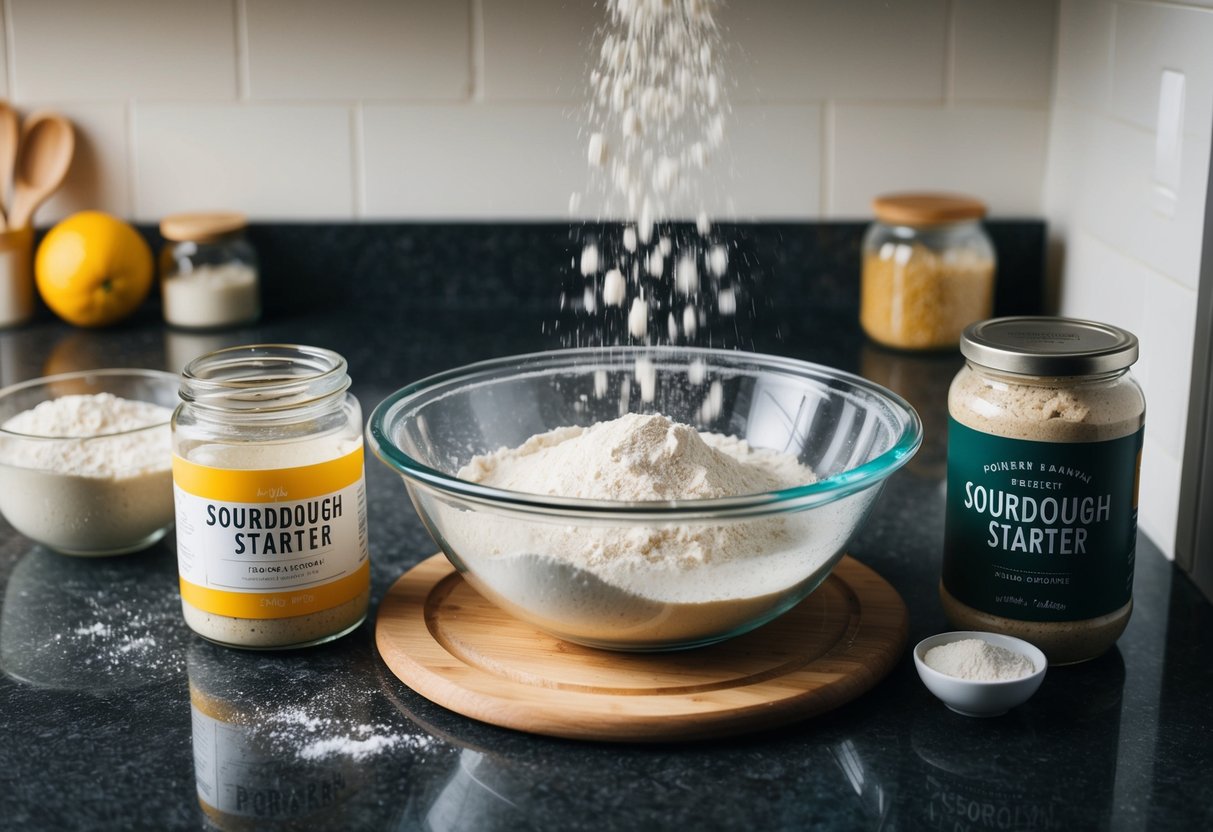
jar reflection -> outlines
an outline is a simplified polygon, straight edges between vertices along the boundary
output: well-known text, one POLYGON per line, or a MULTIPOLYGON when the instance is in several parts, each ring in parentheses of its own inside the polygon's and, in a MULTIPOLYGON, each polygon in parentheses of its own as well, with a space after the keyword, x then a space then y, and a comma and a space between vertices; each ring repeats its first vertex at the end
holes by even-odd
POLYGON ((921 764, 918 792, 905 805, 910 808, 906 828, 953 830, 1055 830, 1107 828, 1110 821, 1115 781, 1125 668, 1119 652, 1115 650, 1079 669, 1051 668, 1039 693, 1029 703, 1003 717, 986 720, 960 717, 938 706, 916 719, 912 729, 912 746, 921 764), (1075 792, 1103 798, 1103 811, 1095 818, 1071 799, 1075 792), (1042 759, 1050 759, 1048 767, 1039 764, 1042 759))
POLYGON ((345 807, 364 785, 364 768, 353 755, 327 752, 318 731, 335 719, 352 725, 365 723, 365 708, 340 683, 325 685, 326 701, 346 703, 332 717, 328 708, 312 707, 318 689, 293 677, 292 662, 234 653, 194 638, 187 652, 194 769, 198 802, 211 826, 224 830, 280 830, 340 828, 345 807))
POLYGON ((586 828, 646 829, 655 827, 764 829, 798 828, 822 816, 816 807, 822 794, 838 795, 827 812, 840 829, 887 829, 897 803, 899 766, 903 755, 884 740, 869 740, 860 735, 820 739, 821 721, 758 736, 705 743, 653 745, 568 742, 524 735, 467 720, 411 696, 397 696, 395 680, 385 680, 384 691, 402 713, 423 730, 458 751, 458 759, 435 758, 411 785, 395 829, 461 830, 567 829, 570 817, 583 819, 586 828), (738 777, 760 790, 765 783, 780 799, 741 803, 735 799, 738 777))
POLYGON ((0 665, 9 676, 37 687, 98 693, 132 689, 164 682, 180 673, 188 632, 180 620, 172 546, 162 541, 144 552, 117 558, 82 559, 62 556, 36 545, 13 568, 5 593, 0 625, 0 665))
POLYGON ((191 361, 205 354, 229 347, 236 346, 247 342, 247 336, 239 331, 233 332, 200 332, 184 331, 166 328, 164 334, 165 368, 171 372, 180 373, 191 361))

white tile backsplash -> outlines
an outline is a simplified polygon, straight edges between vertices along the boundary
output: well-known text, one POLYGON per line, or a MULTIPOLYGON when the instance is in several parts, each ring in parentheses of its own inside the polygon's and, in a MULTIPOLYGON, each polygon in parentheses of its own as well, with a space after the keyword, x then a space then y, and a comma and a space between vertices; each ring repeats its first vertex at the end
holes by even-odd
MULTIPOLYGON (((542 165, 522 184, 509 160, 580 158, 582 139, 563 145, 580 115, 596 30, 606 17, 602 4, 561 0, 349 0, 235 0, 209 3, 143 0, 12 0, 1 9, 13 45, 11 89, 18 101, 103 102, 148 115, 153 102, 178 121, 193 120, 195 137, 210 135, 209 120, 250 126, 249 153, 260 158, 269 133, 285 144, 284 161, 255 170, 247 185, 190 171, 213 171, 245 138, 226 135, 214 151, 193 137, 165 151, 184 171, 165 178, 161 157, 106 139, 92 163, 100 204, 150 217, 161 205, 188 203, 196 192, 239 203, 254 216, 331 217, 367 216, 520 216, 555 219, 566 216, 567 192, 585 185, 585 166, 542 165), (331 204, 295 199, 299 185, 276 197, 262 186, 340 136, 341 152, 311 157, 317 193, 333 194, 331 204), (445 184, 393 195, 386 186, 412 167, 397 147, 426 159, 463 160, 422 177, 445 184), (271 124, 290 104, 319 108, 322 137, 287 138, 288 129, 271 124), (481 159, 501 160, 508 170, 482 187, 481 159), (408 115, 409 137, 370 107, 408 115), (533 106, 533 111, 476 110, 472 105, 533 106), (517 112, 543 113, 531 126, 516 120, 517 112), (208 106, 217 98, 243 105, 217 111, 208 106), (476 133, 449 137, 463 123, 476 133), (496 192, 496 178, 512 183, 496 192), (448 134, 449 147, 432 142, 448 134)), ((1033 0, 1010 16, 993 0, 924 0, 890 5, 882 0, 753 0, 722 4, 720 18, 734 110, 728 131, 733 156, 714 167, 700 200, 713 214, 749 217, 867 216, 870 194, 907 185, 975 190, 1003 214, 1038 214, 1042 188, 1051 1, 1033 0), (945 106, 949 88, 962 100, 981 99, 982 105, 945 106), (839 114, 830 141, 824 136, 827 112, 839 114)), ((152 134, 131 136, 144 147, 152 134)), ((579 216, 594 216, 591 199, 579 216)), ((115 136, 116 125, 96 133, 115 136)))
POLYGON ((1084 149, 1090 120, 1087 114, 1057 102, 1051 111, 1043 204, 1045 214, 1050 218, 1049 233, 1055 237, 1064 236, 1069 229, 1070 218, 1078 201, 1083 170, 1078 162, 1084 149))
POLYGON ((724 5, 719 16, 728 45, 729 66, 736 80, 736 100, 821 101, 827 99, 896 101, 915 100, 938 101, 944 98, 948 20, 948 4, 942 0, 918 0, 912 3, 890 3, 883 0, 765 0, 761 2, 731 2, 724 5))
POLYGON ((1076 230, 1066 236, 1067 279, 1062 285, 1061 308, 1065 315, 1101 321, 1123 327, 1142 338, 1147 287, 1157 275, 1136 261, 1081 230, 1076 230))
POLYGON ((765 105, 743 104, 735 107, 727 122, 727 148, 720 160, 711 163, 708 170, 711 179, 700 188, 708 199, 707 210, 716 215, 737 217, 741 219, 772 218, 812 219, 821 216, 821 112, 819 107, 804 105, 765 105))
POLYGON ((1149 408, 1147 434, 1173 458, 1182 458, 1188 407, 1188 380, 1191 375, 1193 354, 1192 345, 1195 328, 1196 292, 1153 272, 1146 281, 1142 314, 1143 323, 1137 331, 1141 341, 1142 376, 1149 408))
POLYGON ((1062 0, 1058 17, 1057 58, 1055 86, 1057 99, 1061 102, 1097 110, 1105 108, 1110 98, 1115 9, 1115 5, 1107 0, 1062 0))
POLYGON ((956 0, 954 6, 952 96, 957 100, 1036 102, 1044 106, 1052 93, 1055 30, 1057 13, 1057 0, 956 0))
POLYGON ((466 100, 471 91, 470 0, 394 0, 390 3, 376 0, 246 0, 249 65, 249 90, 252 98, 310 100, 355 99, 466 100))
MULTIPOLYGON (((1139 530, 1150 538, 1163 552, 1173 556, 1176 536, 1176 508, 1178 504, 1181 462, 1159 446, 1152 436, 1147 435, 1143 447, 1139 502, 1139 530)), ((1153 415, 1147 410, 1147 423, 1153 415)))
POLYGON ((832 181, 828 212, 833 217, 870 217, 870 199, 881 193, 902 190, 947 190, 971 194, 985 200, 995 216, 1034 216, 1040 213, 1046 144, 1048 137, 1048 114, 1047 110, 955 107, 841 105, 836 108, 832 141, 832 181))
POLYGON ((363 114, 366 178, 364 196, 366 218, 505 218, 566 217, 570 193, 583 186, 586 179, 586 161, 576 119, 560 105, 517 105, 473 104, 438 107, 368 104, 363 114))
POLYGON ((1194 136, 1208 136, 1213 119, 1213 10, 1191 9, 1154 3, 1122 2, 1116 6, 1116 32, 1112 71, 1110 114, 1149 130, 1156 128, 1161 73, 1165 69, 1184 73, 1186 88, 1185 131, 1194 136))
POLYGON ((1186 136, 1182 153, 1180 185, 1172 215, 1155 211, 1154 178, 1155 137, 1152 133, 1108 116, 1090 115, 1086 142, 1070 163, 1079 169, 1076 207, 1071 219, 1154 269, 1191 288, 1196 288, 1199 270, 1210 146, 1208 137, 1186 136))
POLYGON ((134 157, 136 172, 134 215, 140 220, 153 221, 170 212, 213 209, 234 209, 264 219, 353 219, 352 113, 349 107, 330 105, 138 104, 134 116, 134 157))
POLYGON ((235 3, 172 0, 10 0, 5 6, 14 71, 9 79, 10 96, 19 103, 40 100, 126 100, 131 98, 208 100, 236 98, 235 3))
POLYGON ((589 70, 598 63, 592 48, 599 10, 584 3, 564 0, 481 0, 483 17, 483 96, 486 100, 581 101, 587 96, 589 70))
POLYGON ((1184 454, 1188 396, 1195 326, 1195 307, 1202 250, 1213 105, 1213 12, 1173 3, 1065 0, 1059 18, 1059 56, 1050 140, 1045 209, 1050 226, 1067 243, 1061 278, 1063 313, 1103 318, 1129 326, 1141 339, 1142 354, 1135 371, 1147 395, 1147 422, 1141 486, 1140 527, 1167 554, 1174 555, 1181 461, 1184 454), (1160 80, 1164 69, 1184 74, 1185 101, 1178 171, 1170 159, 1161 173, 1177 187, 1174 203, 1161 202, 1156 188, 1160 80))

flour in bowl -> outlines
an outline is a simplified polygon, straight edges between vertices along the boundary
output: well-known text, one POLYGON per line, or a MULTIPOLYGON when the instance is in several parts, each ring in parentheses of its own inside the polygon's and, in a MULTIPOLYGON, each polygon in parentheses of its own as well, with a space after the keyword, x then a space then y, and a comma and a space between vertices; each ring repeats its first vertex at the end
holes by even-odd
POLYGON ((621 501, 641 501, 721 498, 766 492, 815 482, 816 476, 793 455, 752 448, 743 439, 702 432, 659 415, 629 414, 588 427, 566 427, 535 435, 520 446, 475 457, 460 471, 458 477, 505 489, 552 496, 621 501))
POLYGON ((57 550, 75 554, 110 554, 142 548, 157 540, 172 523, 171 453, 169 420, 173 410, 154 404, 101 393, 89 395, 68 395, 43 402, 4 421, 0 441, 0 511, 18 531, 57 550))
MULTIPOLYGON (((499 605, 566 638, 599 645, 621 640, 659 645, 698 638, 706 633, 726 634, 770 610, 772 615, 799 599, 799 589, 822 579, 840 552, 856 511, 865 511, 871 498, 845 498, 809 512, 787 512, 727 520, 699 518, 628 522, 626 517, 590 520, 467 511, 443 524, 449 543, 467 567, 470 582, 499 605)), ((565 427, 534 436, 520 446, 475 457, 457 473, 464 479, 507 490, 546 496, 631 502, 704 500, 764 493, 811 484, 817 477, 791 454, 753 448, 742 439, 702 432, 659 415, 629 414, 588 427, 565 427)))

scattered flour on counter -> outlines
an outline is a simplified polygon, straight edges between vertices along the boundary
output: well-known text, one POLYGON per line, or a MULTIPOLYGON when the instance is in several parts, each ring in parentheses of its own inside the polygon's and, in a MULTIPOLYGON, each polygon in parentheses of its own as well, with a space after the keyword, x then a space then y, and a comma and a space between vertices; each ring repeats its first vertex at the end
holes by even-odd
POLYGON ((295 706, 269 711, 260 715, 272 741, 291 749, 300 759, 312 761, 341 756, 360 761, 397 748, 425 751, 435 743, 431 736, 402 732, 390 725, 374 722, 360 722, 345 718, 328 715, 318 715, 300 706, 295 706))
POLYGON ((85 636, 91 636, 107 638, 112 634, 112 627, 97 621, 94 625, 78 627, 74 631, 76 635, 85 636))

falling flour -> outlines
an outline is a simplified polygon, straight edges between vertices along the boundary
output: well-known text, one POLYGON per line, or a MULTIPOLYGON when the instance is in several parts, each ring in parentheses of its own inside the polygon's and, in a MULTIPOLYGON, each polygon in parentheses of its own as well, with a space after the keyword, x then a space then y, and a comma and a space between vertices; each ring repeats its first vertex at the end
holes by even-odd
MULTIPOLYGON (((573 639, 591 643, 619 638, 673 642, 712 630, 725 632, 778 605, 773 602, 813 577, 838 554, 859 504, 843 500, 817 508, 811 522, 804 513, 714 523, 701 521, 637 524, 531 522, 479 512, 443 524, 454 548, 469 565, 470 580, 500 604, 573 639)), ((701 432, 660 415, 629 414, 588 427, 565 427, 531 437, 522 445, 475 457, 457 473, 460 478, 511 491, 555 497, 632 502, 704 500, 765 493, 813 483, 816 475, 790 454, 753 448, 740 438, 701 432)))
POLYGON ((982 639, 964 639, 934 647, 924 653, 923 662, 929 667, 946 675, 970 681, 1009 681, 1032 675, 1035 671, 1034 665, 1026 656, 1006 648, 994 645, 982 639))
MULTIPOLYGON (((705 308, 725 317, 732 315, 736 304, 711 303, 718 291, 734 291, 725 284, 729 260, 725 244, 713 240, 713 223, 704 205, 705 170, 723 150, 727 104, 724 93, 721 35, 715 17, 718 0, 605 0, 606 24, 599 33, 598 60, 590 75, 590 101, 586 118, 586 153, 591 172, 590 193, 602 198, 601 215, 624 219, 622 226, 584 244, 578 269, 585 280, 581 308, 586 316, 575 333, 577 342, 623 343, 691 342, 701 334, 705 308), (671 220, 694 218, 693 228, 681 232, 671 220), (611 310, 622 306, 624 315, 611 310)), ((569 206, 581 208, 581 195, 572 196, 569 206)))

